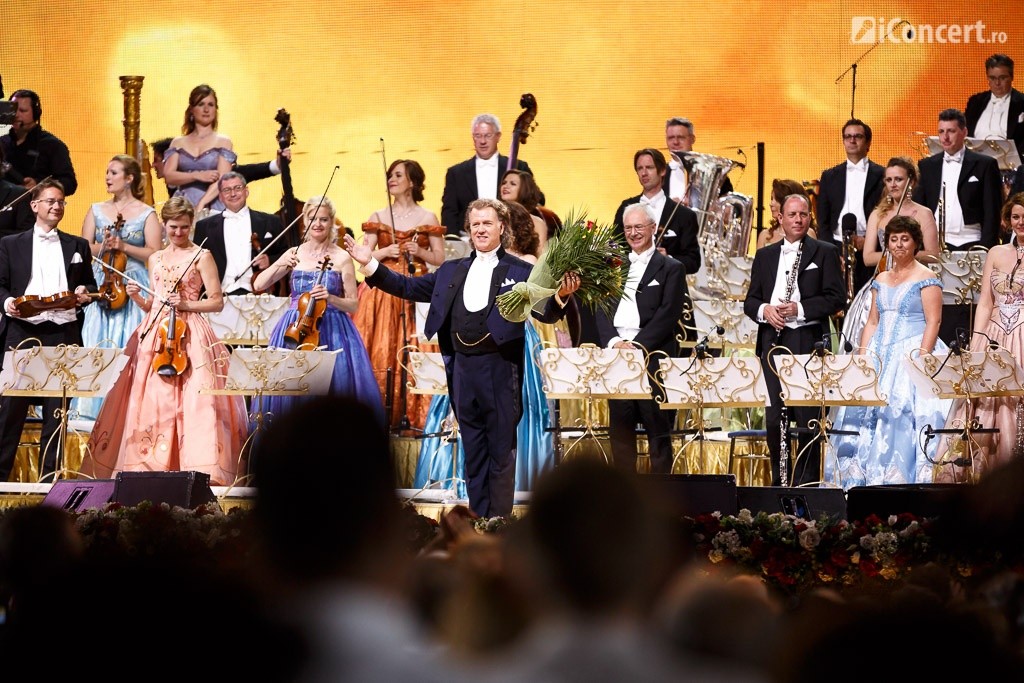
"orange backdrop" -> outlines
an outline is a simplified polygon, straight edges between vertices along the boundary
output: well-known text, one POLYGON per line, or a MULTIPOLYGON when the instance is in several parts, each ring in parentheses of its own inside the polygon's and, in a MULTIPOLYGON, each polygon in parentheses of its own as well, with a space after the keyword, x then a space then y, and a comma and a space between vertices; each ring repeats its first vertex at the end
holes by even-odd
MULTIPOLYGON (((418 159, 427 172, 426 206, 439 213, 445 168, 472 155, 469 122, 477 112, 494 112, 505 126, 502 150, 507 151, 521 93, 532 92, 538 100, 537 127, 522 150, 554 210, 587 209, 594 218, 610 220, 619 202, 639 189, 630 162, 636 148, 664 145, 663 124, 669 115, 687 116, 696 123, 697 150, 749 161, 746 171, 730 174, 738 192, 756 194, 756 143, 766 143, 765 176, 811 180, 843 158, 838 129, 851 110, 851 74, 836 78, 872 46, 867 28, 898 18, 920 25, 984 25, 982 44, 975 32, 955 43, 930 40, 884 42, 864 57, 858 66, 855 113, 876 130, 871 157, 883 164, 893 154, 920 156, 916 131, 935 132, 937 111, 950 106, 963 107, 969 94, 987 89, 983 60, 996 51, 1024 60, 1024 22, 1018 0, 958 4, 913 0, 899 2, 770 2, 727 0, 638 4, 612 0, 486 3, 452 1, 311 3, 237 1, 185 5, 144 1, 128 4, 79 0, 75 3, 18 3, 5 8, 4 25, 18 28, 0 47, 0 72, 7 93, 23 86, 40 92, 44 111, 42 124, 69 144, 80 182, 63 227, 75 232, 91 202, 106 199, 103 180, 107 159, 124 148, 120 75, 142 75, 142 135, 147 141, 179 133, 190 88, 205 81, 220 94, 220 131, 231 137, 242 161, 270 160, 276 148, 274 115, 281 106, 290 111, 297 138, 292 176, 299 198, 322 193, 336 164, 339 169, 328 192, 346 224, 355 227, 387 202, 380 149, 383 136, 389 161, 402 157, 418 159)), ((262 210, 276 210, 282 188, 276 179, 254 184, 250 203, 262 210)), ((164 187, 157 185, 156 200, 165 200, 164 187)))

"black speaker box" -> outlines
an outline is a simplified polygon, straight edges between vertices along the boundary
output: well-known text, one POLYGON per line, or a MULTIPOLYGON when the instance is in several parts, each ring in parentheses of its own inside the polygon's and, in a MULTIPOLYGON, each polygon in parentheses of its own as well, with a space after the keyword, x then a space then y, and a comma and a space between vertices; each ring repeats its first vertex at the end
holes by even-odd
POLYGON ((84 480, 59 480, 53 483, 41 504, 47 506, 60 508, 72 512, 94 508, 101 508, 111 501, 114 494, 115 480, 84 480))
POLYGON ((738 509, 749 509, 754 514, 759 512, 788 514, 810 520, 818 520, 824 513, 835 519, 847 520, 847 502, 845 492, 839 488, 773 487, 739 487, 737 491, 738 509))
POLYGON ((963 485, 955 484, 915 484, 911 485, 883 485, 852 487, 847 494, 848 517, 852 520, 862 520, 871 514, 875 514, 881 517, 907 512, 919 517, 933 517, 941 515, 957 492, 962 491, 963 485))
POLYGON ((694 517, 701 514, 720 512, 724 515, 735 515, 738 510, 736 494, 736 478, 733 474, 710 475, 645 474, 638 476, 642 486, 661 498, 663 503, 679 515, 694 517))
POLYGON ((147 500, 155 504, 166 503, 172 506, 187 508, 194 508, 216 500, 209 484, 210 478, 208 474, 194 471, 183 471, 179 472, 118 472, 113 497, 114 502, 129 506, 138 504, 147 500))

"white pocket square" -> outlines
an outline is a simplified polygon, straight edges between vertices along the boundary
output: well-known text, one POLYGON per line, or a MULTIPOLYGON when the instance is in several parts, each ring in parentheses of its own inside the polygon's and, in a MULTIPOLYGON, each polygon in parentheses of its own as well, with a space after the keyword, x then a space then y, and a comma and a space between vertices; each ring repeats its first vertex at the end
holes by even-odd
POLYGON ((676 233, 671 229, 667 229, 663 236, 664 237, 672 237, 676 236, 676 233))
POLYGON ((968 182, 979 182, 979 179, 975 176, 972 175, 968 180, 968 182))
POLYGON ((271 232, 268 232, 265 234, 263 239, 273 239, 273 236, 271 232))
POLYGON ((1024 113, 1021 113, 1018 118, 1018 123, 1024 123, 1024 113))
POLYGON ((83 260, 80 253, 76 252, 75 251, 72 258, 70 263, 72 264, 81 263, 84 261, 83 260))
POLYGON ((807 266, 806 270, 810 270, 817 269, 818 267, 816 263, 812 262, 807 266))
POLYGON ((511 286, 517 284, 515 283, 517 282, 510 278, 506 278, 504 282, 501 285, 501 287, 511 286))
POLYGON ((647 286, 649 287, 656 286, 658 286, 660 284, 657 280, 653 279, 652 280, 647 286))

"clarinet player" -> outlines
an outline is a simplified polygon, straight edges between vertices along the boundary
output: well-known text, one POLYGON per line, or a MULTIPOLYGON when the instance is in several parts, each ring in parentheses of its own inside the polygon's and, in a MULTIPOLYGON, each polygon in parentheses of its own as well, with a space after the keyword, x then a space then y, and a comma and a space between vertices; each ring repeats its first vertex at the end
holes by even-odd
MULTIPOLYGON (((775 352, 800 354, 813 352, 816 343, 827 339, 829 317, 843 308, 846 295, 838 249, 830 244, 807 236, 810 217, 810 203, 804 195, 790 195, 784 199, 778 218, 785 238, 756 251, 752 266, 750 284, 744 305, 745 314, 759 324, 755 350, 761 360, 770 401, 765 414, 766 437, 771 458, 772 486, 799 485, 820 480, 820 453, 810 433, 800 433, 798 453, 802 453, 789 477, 789 440, 783 441, 782 425, 784 409, 780 398, 781 384, 772 369, 775 352)), ((818 416, 818 409, 812 406, 789 409, 786 421, 795 421, 797 427, 805 427, 818 416)))

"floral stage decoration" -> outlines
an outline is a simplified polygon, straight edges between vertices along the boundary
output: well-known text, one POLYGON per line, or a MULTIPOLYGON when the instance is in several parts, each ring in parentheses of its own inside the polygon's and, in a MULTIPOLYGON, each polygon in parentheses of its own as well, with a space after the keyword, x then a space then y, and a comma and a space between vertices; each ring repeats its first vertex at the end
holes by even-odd
POLYGON ((627 249, 612 225, 596 223, 587 219, 586 212, 570 212, 563 222, 563 227, 548 243, 546 250, 539 258, 526 282, 516 283, 511 290, 497 297, 498 310, 505 319, 514 322, 524 322, 534 308, 557 292, 563 276, 568 272, 577 272, 582 284, 573 296, 592 310, 597 307, 609 312, 613 303, 622 296, 628 271, 627 249))

